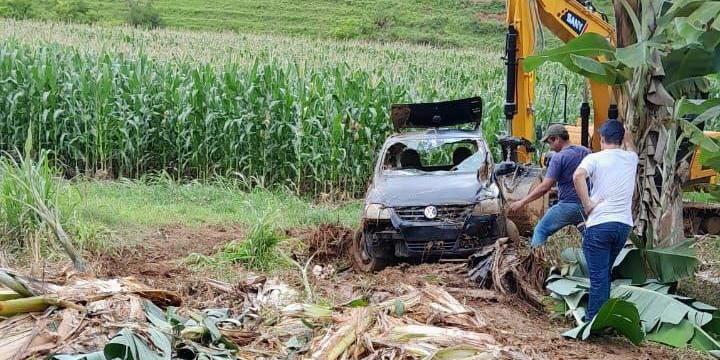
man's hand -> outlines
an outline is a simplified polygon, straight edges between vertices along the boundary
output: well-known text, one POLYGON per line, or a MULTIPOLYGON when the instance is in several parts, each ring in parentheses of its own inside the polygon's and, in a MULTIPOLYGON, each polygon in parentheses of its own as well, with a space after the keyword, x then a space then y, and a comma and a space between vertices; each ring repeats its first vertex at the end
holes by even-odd
POLYGON ((527 195, 523 198, 511 204, 506 208, 508 213, 517 212, 521 208, 526 205, 545 195, 552 187, 556 181, 554 178, 549 178, 547 177, 527 195))
POLYGON ((597 205, 597 203, 596 203, 591 200, 590 200, 585 204, 583 204, 583 209, 586 217, 589 216, 594 209, 597 205))
POLYGON ((624 126, 625 132, 623 140, 623 144, 625 148, 625 150, 637 153, 637 149, 636 149, 634 141, 634 137, 626 123, 624 126))
POLYGON ((508 208, 508 212, 510 213, 514 213, 518 211, 525 205, 522 200, 512 203, 508 208))

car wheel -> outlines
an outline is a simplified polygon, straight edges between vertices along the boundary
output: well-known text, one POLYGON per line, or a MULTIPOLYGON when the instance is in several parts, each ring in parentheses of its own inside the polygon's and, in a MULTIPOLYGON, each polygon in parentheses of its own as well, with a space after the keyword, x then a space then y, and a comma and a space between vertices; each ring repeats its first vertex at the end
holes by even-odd
POLYGON ((374 272, 382 270, 388 265, 389 261, 385 259, 378 258, 367 251, 365 231, 361 228, 355 232, 352 245, 352 257, 355 267, 362 272, 374 272))

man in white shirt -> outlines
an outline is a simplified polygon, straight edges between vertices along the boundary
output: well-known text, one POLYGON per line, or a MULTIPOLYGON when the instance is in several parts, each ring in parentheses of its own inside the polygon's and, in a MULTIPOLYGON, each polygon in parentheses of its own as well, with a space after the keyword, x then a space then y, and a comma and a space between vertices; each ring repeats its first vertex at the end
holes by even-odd
POLYGON ((575 171, 573 178, 574 185, 587 217, 583 234, 583 250, 589 269, 590 288, 586 320, 590 321, 597 313, 600 308, 608 299, 610 294, 611 274, 612 265, 625 243, 633 225, 631 210, 638 160, 631 133, 627 132, 620 121, 612 119, 607 121, 600 129, 602 151, 586 156, 575 171), (590 179, 591 191, 589 191, 586 179, 590 179))

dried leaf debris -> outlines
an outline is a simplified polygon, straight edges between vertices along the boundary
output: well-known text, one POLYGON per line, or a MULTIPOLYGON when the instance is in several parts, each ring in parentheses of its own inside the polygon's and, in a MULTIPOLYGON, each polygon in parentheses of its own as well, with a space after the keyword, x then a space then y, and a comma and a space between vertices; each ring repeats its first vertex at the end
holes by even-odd
POLYGON ((416 287, 404 284, 400 295, 373 304, 365 298, 335 306, 303 303, 299 292, 276 279, 250 275, 236 284, 207 280, 211 287, 243 299, 242 308, 232 313, 227 309, 196 310, 181 306, 180 298, 174 293, 147 287, 130 278, 102 280, 70 274, 53 282, 43 282, 4 270, 0 274, 4 286, 21 292, 4 289, 3 293, 14 292, 20 298, 0 301, 0 307, 8 301, 35 299, 52 299, 41 306, 16 313, 0 323, 0 360, 46 357, 59 360, 128 358, 139 359, 432 359, 524 359, 529 357, 517 349, 502 346, 488 330, 484 319, 474 309, 463 304, 440 286, 427 284, 416 287))

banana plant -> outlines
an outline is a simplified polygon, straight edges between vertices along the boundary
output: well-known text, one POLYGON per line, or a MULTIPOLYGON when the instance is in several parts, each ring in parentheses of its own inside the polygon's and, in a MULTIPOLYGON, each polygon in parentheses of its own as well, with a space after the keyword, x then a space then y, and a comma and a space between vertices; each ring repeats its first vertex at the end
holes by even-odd
POLYGON ((720 159, 715 142, 704 137, 695 124, 717 118, 720 113, 717 99, 706 99, 709 85, 706 76, 720 72, 720 1, 700 0, 614 0, 618 48, 613 47, 608 40, 596 34, 586 33, 562 46, 528 58, 524 64, 525 71, 530 71, 547 62, 560 63, 568 69, 593 80, 613 86, 615 98, 623 118, 635 136, 640 158, 633 211, 636 222, 635 233, 640 234, 656 248, 677 245, 683 241, 683 233, 674 229, 682 229, 682 186, 689 170, 689 154, 678 156, 681 142, 687 139, 704 150, 702 160, 706 166, 720 168, 720 159), (693 121, 691 115, 697 115, 693 121))

